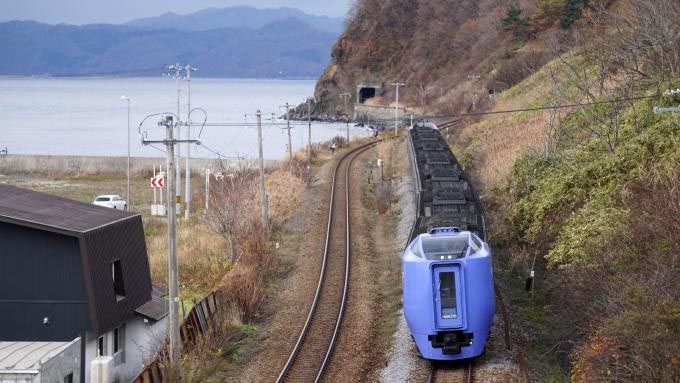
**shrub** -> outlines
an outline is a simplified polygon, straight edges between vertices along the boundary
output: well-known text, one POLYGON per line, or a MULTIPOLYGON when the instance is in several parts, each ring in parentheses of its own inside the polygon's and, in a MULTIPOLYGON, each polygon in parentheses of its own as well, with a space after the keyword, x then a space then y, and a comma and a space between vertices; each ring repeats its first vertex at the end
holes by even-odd
POLYGON ((575 22, 581 18, 583 8, 588 5, 588 0, 566 0, 560 16, 560 27, 564 29, 570 28, 575 22))
POLYGON ((222 289, 228 307, 234 311, 234 317, 241 323, 248 323, 256 318, 266 297, 267 287, 277 261, 269 251, 266 241, 259 227, 254 227, 251 235, 241 239, 244 254, 236 268, 226 275, 222 282, 222 289))
POLYGON ((570 301, 583 307, 582 299, 587 299, 594 331, 575 353, 572 377, 575 382, 626 381, 649 382, 675 382, 680 380, 680 325, 680 284, 677 279, 680 267, 680 173, 676 170, 657 179, 652 173, 630 184, 619 203, 632 213, 622 221, 625 229, 603 244, 608 250, 595 259, 587 274, 577 270, 570 274, 569 280, 580 286, 588 278, 595 287, 586 295, 581 293, 579 298, 570 301))

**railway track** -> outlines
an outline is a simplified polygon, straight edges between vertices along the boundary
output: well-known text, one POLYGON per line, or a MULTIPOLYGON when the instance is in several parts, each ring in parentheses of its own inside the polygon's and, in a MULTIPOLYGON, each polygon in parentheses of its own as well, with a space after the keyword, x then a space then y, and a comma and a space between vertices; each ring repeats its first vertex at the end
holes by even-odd
POLYGON ((438 365, 432 364, 427 380, 428 383, 473 383, 474 371, 472 362, 471 361, 464 364, 446 365, 438 365))
POLYGON ((316 292, 305 323, 296 343, 278 377, 276 382, 316 382, 320 381, 331 356, 341 323, 346 301, 350 269, 351 246, 350 237, 350 171, 354 158, 377 143, 375 141, 356 148, 344 155, 338 162, 333 172, 325 246, 316 292))

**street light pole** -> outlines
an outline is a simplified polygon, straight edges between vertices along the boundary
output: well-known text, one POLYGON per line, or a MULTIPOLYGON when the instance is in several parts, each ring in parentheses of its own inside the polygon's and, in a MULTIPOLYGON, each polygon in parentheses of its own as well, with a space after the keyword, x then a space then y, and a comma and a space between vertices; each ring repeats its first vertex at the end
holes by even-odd
POLYGON ((395 136, 397 136, 398 132, 398 128, 399 108, 399 89, 401 86, 405 86, 407 85, 403 83, 399 83, 398 81, 391 84, 396 87, 396 94, 395 115, 395 124, 394 129, 395 136))
POLYGON ((126 201, 129 208, 131 206, 130 193, 130 170, 131 166, 130 153, 130 99, 127 95, 123 95, 119 99, 127 101, 127 188, 126 201))

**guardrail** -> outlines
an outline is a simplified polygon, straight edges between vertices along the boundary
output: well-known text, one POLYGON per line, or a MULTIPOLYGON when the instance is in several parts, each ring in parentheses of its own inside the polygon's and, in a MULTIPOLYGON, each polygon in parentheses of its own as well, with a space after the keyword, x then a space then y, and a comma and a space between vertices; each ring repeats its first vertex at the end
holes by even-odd
MULTIPOLYGON (((218 307, 218 301, 215 292, 212 292, 199 302, 195 302, 192 308, 183 322, 180 327, 181 340, 184 347, 194 345, 200 336, 208 331, 211 325, 218 307)), ((130 383, 163 383, 163 372, 161 365, 167 354, 167 345, 159 350, 155 359, 140 372, 130 383)))

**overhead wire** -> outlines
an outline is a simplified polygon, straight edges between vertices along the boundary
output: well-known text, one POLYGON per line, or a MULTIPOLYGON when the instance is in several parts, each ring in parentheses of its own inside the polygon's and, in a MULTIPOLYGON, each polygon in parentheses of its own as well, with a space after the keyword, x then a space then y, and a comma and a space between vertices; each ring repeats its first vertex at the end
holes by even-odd
MULTIPOLYGON (((652 95, 650 96, 640 96, 606 100, 588 102, 545 106, 541 107, 522 108, 505 110, 478 112, 456 114, 444 115, 427 115, 413 116, 421 119, 447 119, 445 118, 458 119, 468 117, 503 114, 537 111, 573 108, 588 106, 617 103, 631 101, 636 101, 655 98, 656 96, 652 95)), ((372 121, 390 122, 395 120, 393 119, 377 119, 372 121)))

